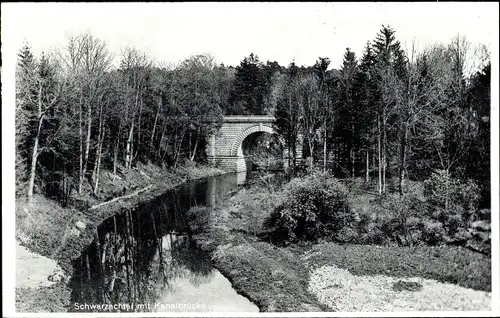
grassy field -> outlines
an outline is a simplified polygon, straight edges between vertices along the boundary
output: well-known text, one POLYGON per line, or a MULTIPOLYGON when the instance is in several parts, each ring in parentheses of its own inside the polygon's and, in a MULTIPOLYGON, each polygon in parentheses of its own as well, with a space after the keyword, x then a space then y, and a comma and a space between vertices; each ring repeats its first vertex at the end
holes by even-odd
POLYGON ((419 277, 436 280, 442 282, 456 284, 468 288, 485 291, 491 291, 491 265, 490 258, 464 248, 447 246, 439 247, 422 246, 414 247, 383 247, 379 246, 325 243, 320 243, 307 248, 297 247, 292 247, 296 255, 302 255, 307 265, 312 269, 331 264, 348 270, 355 275, 375 275, 379 274, 396 277, 419 277))
MULTIPOLYGON (((322 303, 309 290, 311 272, 325 265, 333 265, 347 270, 354 275, 383 275, 402 278, 409 277, 420 277, 457 285, 476 290, 491 291, 491 261, 489 257, 464 248, 445 246, 439 247, 423 246, 409 247, 342 244, 330 242, 312 242, 295 244, 285 247, 278 247, 257 238, 265 229, 262 224, 280 198, 280 190, 262 181, 258 186, 243 189, 212 213, 211 221, 195 238, 201 248, 212 254, 216 267, 230 280, 237 291, 251 300, 263 311, 332 311, 322 303)), ((363 198, 357 200, 357 208, 363 208, 363 198)))

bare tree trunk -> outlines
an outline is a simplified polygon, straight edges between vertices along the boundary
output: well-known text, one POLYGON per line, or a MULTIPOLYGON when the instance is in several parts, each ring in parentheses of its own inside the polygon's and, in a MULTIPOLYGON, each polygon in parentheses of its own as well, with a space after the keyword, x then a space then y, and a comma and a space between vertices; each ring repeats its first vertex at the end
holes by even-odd
POLYGON ((96 172, 95 179, 94 194, 97 194, 99 179, 100 167, 101 163, 102 151, 102 147, 105 136, 105 127, 103 127, 103 134, 99 144, 98 149, 96 163, 96 172))
POLYGON ((174 167, 176 168, 177 166, 180 153, 180 151, 182 147, 182 141, 184 137, 185 133, 185 130, 182 130, 180 138, 180 141, 176 141, 176 147, 174 155, 174 167))
POLYGON ((151 135, 150 144, 151 149, 153 147, 153 143, 156 130, 157 122, 158 118, 161 108, 162 104, 161 97, 160 97, 158 105, 158 108, 156 113, 155 118, 151 135))
POLYGON ((190 161, 194 161, 194 160, 196 153, 197 148, 199 140, 199 139, 198 135, 197 135, 193 151, 191 157, 190 156, 190 161))
POLYGON ((325 123, 324 127, 324 131, 323 146, 323 171, 325 174, 326 170, 327 152, 327 127, 325 123))
POLYGON ((382 147, 381 143, 382 143, 381 139, 382 139, 380 114, 378 114, 377 123, 378 132, 377 136, 378 150, 378 181, 379 187, 378 191, 381 196, 382 193, 382 169, 383 164, 382 163, 382 147))
POLYGON ((113 170, 113 184, 114 184, 116 176, 117 170, 117 165, 119 149, 119 138, 118 136, 115 146, 114 153, 113 170))
MULTIPOLYGON (((355 160, 354 141, 354 136, 355 130, 354 123, 351 124, 351 132, 350 151, 351 170, 351 177, 354 178, 355 176, 355 160)), ((351 122, 353 122, 354 119, 353 119, 351 115, 351 122)))
POLYGON ((130 170, 132 158, 132 148, 133 136, 134 124, 134 120, 132 120, 127 140, 126 149, 125 168, 130 170))
MULTIPOLYGON (((376 166, 377 168, 377 155, 376 157, 377 150, 377 146, 375 143, 371 145, 372 161, 371 166, 373 170, 376 166)), ((375 135, 375 128, 372 133, 375 135)))
POLYGON ((86 257, 85 259, 87 270, 87 280, 90 281, 91 277, 90 269, 90 265, 88 253, 86 253, 86 257))
POLYGON ((445 189, 445 213, 448 213, 449 201, 449 167, 445 170, 446 174, 445 189))
POLYGON ((138 137, 137 138, 137 145, 135 154, 133 156, 132 162, 138 155, 140 149, 141 137, 141 122, 142 114, 143 100, 141 96, 140 101, 139 114, 138 121, 138 125, 136 130, 137 132, 138 137))
POLYGON ((399 178, 399 195, 403 195, 404 172, 405 167, 406 155, 407 132, 408 129, 406 125, 404 125, 404 126, 400 142, 399 169, 399 174, 398 172, 399 178))
POLYGON ((386 181, 387 161, 387 132, 386 125, 385 108, 383 111, 382 121, 383 125, 382 127, 383 129, 383 141, 382 146, 383 154, 382 152, 383 158, 383 163, 382 184, 382 192, 386 194, 386 181))
POLYGON ((349 152, 349 156, 351 160, 351 178, 354 178, 354 167, 355 163, 354 160, 355 162, 354 155, 354 147, 355 146, 351 145, 351 148, 349 152))
POLYGON ((169 145, 171 141, 172 138, 171 137, 167 137, 167 139, 165 143, 165 145, 166 145, 162 156, 161 157, 162 161, 164 159, 167 154, 169 145))
POLYGON ((36 135, 32 153, 32 159, 30 172, 30 176, 28 188, 28 200, 32 201, 31 200, 33 196, 34 183, 36 174, 36 168, 38 156, 38 149, 40 136, 41 128, 44 118, 44 114, 42 111, 42 85, 40 84, 38 95, 38 116, 37 135, 36 135))
POLYGON ((366 150, 366 167, 365 182, 368 183, 370 182, 369 169, 370 171, 369 162, 369 147, 367 147, 366 150))
POLYGON ((86 172, 88 163, 89 152, 90 148, 91 132, 91 125, 92 121, 91 114, 91 106, 90 104, 88 105, 87 118, 88 123, 87 132, 85 154, 83 166, 82 171, 82 177, 84 180, 86 172))
POLYGON ((132 148, 133 136, 135 120, 135 114, 136 116, 135 110, 137 109, 138 101, 138 91, 136 92, 134 110, 132 117, 129 133, 126 146, 126 150, 125 167, 126 169, 130 169, 132 160, 132 148))
POLYGON ((190 128, 188 138, 188 157, 191 158, 191 143, 192 133, 190 128))
POLYGON ((166 127, 165 123, 162 128, 162 131, 160 139, 157 150, 157 157, 160 158, 161 156, 161 150, 163 143, 163 141, 165 137, 165 125, 166 127))
POLYGON ((311 165, 313 162, 314 146, 314 145, 310 137, 310 136, 309 134, 308 141, 308 145, 310 153, 309 152, 310 161, 311 165))
POLYGON ((82 92, 80 96, 79 111, 79 180, 78 193, 80 194, 82 193, 83 177, 83 139, 82 141, 83 131, 82 114, 83 110, 82 105, 82 97, 83 99, 82 92))
MULTIPOLYGON (((102 116, 102 104, 101 102, 99 109, 99 114, 98 133, 98 138, 97 136, 98 146, 96 152, 96 156, 93 168, 91 180, 95 183, 96 176, 97 164, 98 161, 100 156, 99 151, 100 153, 100 148, 102 136, 103 121, 102 116)), ((95 189, 94 192, 95 194, 95 189)))

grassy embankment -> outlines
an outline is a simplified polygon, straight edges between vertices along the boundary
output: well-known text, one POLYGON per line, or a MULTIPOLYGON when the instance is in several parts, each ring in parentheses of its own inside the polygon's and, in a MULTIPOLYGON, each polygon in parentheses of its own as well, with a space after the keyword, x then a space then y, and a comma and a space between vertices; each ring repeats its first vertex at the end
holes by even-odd
MULTIPOLYGON (((99 190, 98 195, 92 195, 92 190, 89 184, 85 184, 84 190, 80 196, 74 191, 71 197, 69 207, 63 207, 57 202, 40 195, 36 195, 30 204, 23 199, 16 200, 16 239, 24 246, 36 253, 56 261, 62 268, 66 278, 72 275, 72 260, 78 258, 82 250, 91 243, 98 225, 107 218, 126 209, 133 208, 142 202, 150 200, 162 194, 168 189, 188 180, 223 174, 226 171, 193 163, 173 170, 163 169, 154 165, 139 165, 129 171, 124 171, 115 176, 110 171, 101 171, 99 190), (94 209, 89 208, 122 196, 126 197, 94 209)), ((49 287, 31 288, 16 288, 16 311, 43 312, 58 312, 65 311, 70 299, 70 291, 63 280, 49 287)))
MULTIPOLYGON (((259 239, 259 234, 265 231, 262 221, 268 217, 272 209, 280 199, 280 189, 275 189, 265 182, 256 187, 243 189, 212 213, 210 224, 194 236, 201 248, 212 254, 216 267, 230 280, 237 291, 258 305, 261 311, 330 311, 335 310, 322 304, 309 290, 309 277, 311 272, 325 265, 333 265, 347 270, 354 275, 385 275, 395 277, 420 277, 447 283, 451 283, 468 288, 485 291, 491 291, 491 261, 488 257, 464 248, 447 246, 435 247, 423 245, 411 247, 342 244, 327 242, 297 244, 286 247, 279 247, 259 239)), ((370 203, 370 195, 349 196, 351 206, 359 207, 370 203)), ((368 204, 364 210, 369 213, 370 209, 368 204)))

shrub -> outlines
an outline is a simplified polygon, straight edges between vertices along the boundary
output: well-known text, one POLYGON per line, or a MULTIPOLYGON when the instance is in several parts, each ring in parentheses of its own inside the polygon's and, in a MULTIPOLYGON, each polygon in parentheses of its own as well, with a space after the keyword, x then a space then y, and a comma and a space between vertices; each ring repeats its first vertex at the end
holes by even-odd
POLYGON ((437 209, 443 209, 446 215, 450 212, 458 212, 462 217, 462 223, 465 224, 476 218, 480 197, 480 190, 476 183, 472 180, 468 180, 465 182, 452 178, 448 172, 443 170, 438 170, 432 173, 431 177, 424 182, 424 194, 428 202, 437 209))
POLYGON ((354 228, 350 226, 346 226, 339 230, 339 231, 336 236, 337 240, 342 243, 358 243, 359 241, 359 236, 358 231, 354 228))
POLYGON ((189 229, 194 233, 199 233, 208 227, 211 221, 212 217, 212 210, 205 206, 194 206, 187 211, 186 215, 188 223, 189 229))
MULTIPOLYGON (((372 204, 371 210, 374 215, 372 229, 368 230, 365 226, 368 224, 363 220, 358 224, 362 233, 369 233, 376 234, 377 241, 382 243, 389 241, 396 242, 401 245, 410 246, 418 244, 421 240, 421 232, 420 228, 421 218, 425 216, 429 213, 427 203, 421 200, 419 193, 409 193, 402 196, 396 195, 390 195, 384 198, 386 199, 376 198, 372 204), (372 230, 376 227, 377 231, 372 230)), ((372 236, 364 235, 365 239, 372 236)))
POLYGON ((423 241, 430 245, 437 245, 443 242, 445 234, 445 230, 442 223, 440 222, 428 219, 428 220, 423 221, 421 226, 422 238, 423 241))
POLYGON ((431 177, 424 183, 425 188, 424 193, 426 198, 430 205, 432 210, 431 214, 434 219, 442 224, 445 234, 445 238, 447 242, 456 242, 463 241, 467 236, 465 233, 472 223, 485 215, 478 210, 480 198, 480 189, 474 181, 468 180, 465 182, 452 178, 448 172, 443 170, 439 170, 432 173, 431 177))
POLYGON ((491 210, 489 209, 482 209, 478 211, 477 218, 478 220, 491 221, 491 210))
POLYGON ((337 180, 323 173, 316 173, 304 178, 296 178, 286 184, 283 190, 282 200, 274 209, 269 219, 267 220, 266 225, 272 228, 272 235, 275 240, 286 244, 298 239, 309 240, 314 240, 324 237, 332 238, 338 241, 340 233, 340 230, 353 223, 353 214, 350 209, 347 197, 347 189, 337 180))

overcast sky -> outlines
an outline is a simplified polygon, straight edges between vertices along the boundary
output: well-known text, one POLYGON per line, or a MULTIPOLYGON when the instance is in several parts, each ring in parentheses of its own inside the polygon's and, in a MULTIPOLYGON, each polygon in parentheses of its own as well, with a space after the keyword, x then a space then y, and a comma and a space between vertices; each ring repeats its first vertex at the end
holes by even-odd
POLYGON ((2 39, 7 32, 8 38, 16 49, 22 45, 23 40, 27 40, 36 54, 64 46, 67 33, 76 35, 87 30, 108 43, 110 51, 118 57, 122 47, 130 45, 147 52, 158 61, 176 63, 194 54, 207 52, 213 54, 217 61, 229 65, 236 65, 252 51, 263 60, 276 60, 282 65, 287 65, 294 59, 298 65, 312 65, 318 57, 330 57, 333 67, 339 66, 347 46, 360 56, 367 41, 373 40, 382 24, 391 25, 396 31, 396 37, 403 44, 410 44, 414 37, 421 46, 438 42, 447 42, 457 34, 464 35, 473 43, 490 45, 490 41, 498 38, 498 3, 434 3, 130 3, 44 3, 2 4, 2 39))

